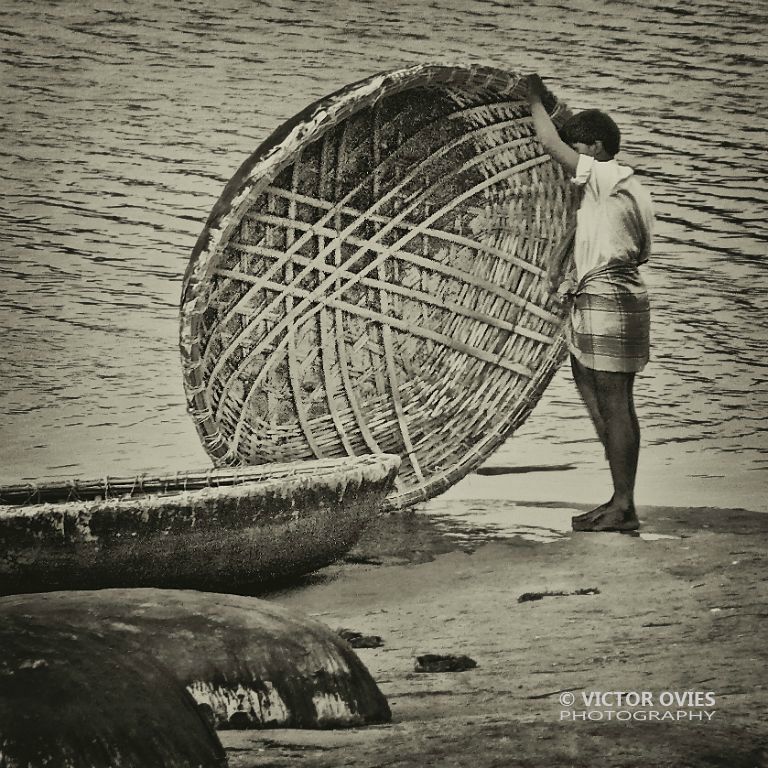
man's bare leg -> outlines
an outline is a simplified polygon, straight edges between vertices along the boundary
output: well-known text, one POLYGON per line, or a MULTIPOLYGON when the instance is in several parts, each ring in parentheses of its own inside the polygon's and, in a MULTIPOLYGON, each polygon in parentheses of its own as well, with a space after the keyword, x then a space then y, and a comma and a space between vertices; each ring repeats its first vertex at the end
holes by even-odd
POLYGON ((600 411, 596 390, 595 371, 585 367, 571 354, 571 368, 575 384, 587 409, 601 444, 606 451, 607 445, 606 425, 600 411))
POLYGON ((634 373, 593 371, 595 386, 594 390, 599 412, 605 426, 605 446, 614 487, 614 493, 610 501, 573 521, 575 530, 605 531, 610 530, 635 530, 639 525, 634 504, 634 491, 640 444, 640 432, 633 399, 634 373))
MULTIPOLYGON (((572 354, 570 358, 573 378, 580 396, 586 407, 607 459, 607 434, 606 425, 599 408, 597 392, 597 384, 595 376, 597 372, 582 365, 572 354)), ((610 502, 606 502, 606 504, 582 514, 572 517, 574 523, 593 519, 599 511, 608 506, 610 502)))

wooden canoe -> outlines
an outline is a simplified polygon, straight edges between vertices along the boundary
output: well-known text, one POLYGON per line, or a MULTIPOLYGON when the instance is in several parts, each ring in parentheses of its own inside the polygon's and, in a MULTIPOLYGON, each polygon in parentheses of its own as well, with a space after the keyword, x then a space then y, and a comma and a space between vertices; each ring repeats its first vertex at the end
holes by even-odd
POLYGON ((349 645, 325 625, 298 612, 258 598, 177 590, 137 589, 108 589, 91 591, 51 592, 0 597, 0 624, 29 615, 53 628, 94 632, 118 647, 126 643, 131 654, 146 654, 171 672, 193 697, 202 713, 218 728, 338 728, 388 722, 392 717, 386 700, 369 673, 349 645))
POLYGON ((300 462, 233 469, 220 469, 158 477, 112 478, 92 480, 0 486, 0 593, 134 586, 170 587, 232 592, 252 592, 272 583, 309 572, 333 562, 353 546, 391 488, 399 465, 399 457, 383 454, 344 459, 300 462))

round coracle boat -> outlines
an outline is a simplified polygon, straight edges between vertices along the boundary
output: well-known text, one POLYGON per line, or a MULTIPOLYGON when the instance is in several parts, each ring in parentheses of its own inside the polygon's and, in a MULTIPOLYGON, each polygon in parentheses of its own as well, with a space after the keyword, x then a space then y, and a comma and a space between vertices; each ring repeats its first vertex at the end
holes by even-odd
MULTIPOLYGON (((180 339, 187 401, 205 449, 217 465, 236 465, 384 452, 400 455, 404 464, 385 506, 398 508, 440 493, 478 466, 526 419, 564 357, 563 308, 547 287, 543 264, 567 233, 576 200, 570 184, 536 139, 521 75, 483 66, 419 65, 371 77, 315 102, 279 128, 239 169, 216 204, 193 250, 182 293, 180 339)), ((558 127, 570 113, 550 95, 545 100, 558 127)))

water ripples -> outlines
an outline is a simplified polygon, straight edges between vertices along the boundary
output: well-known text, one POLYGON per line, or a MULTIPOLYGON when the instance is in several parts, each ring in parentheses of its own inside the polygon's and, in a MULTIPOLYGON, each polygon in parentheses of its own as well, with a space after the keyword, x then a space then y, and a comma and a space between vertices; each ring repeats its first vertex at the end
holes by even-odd
MULTIPOLYGON (((768 280, 766 269, 768 174, 761 116, 766 108, 765 3, 667 0, 647 6, 616 0, 596 10, 593 1, 535 2, 516 9, 503 2, 473 0, 366 2, 225 2, 214 7, 195 0, 132 3, 127 9, 105 9, 91 3, 36 6, 10 0, 0 10, 0 79, 3 191, 0 201, 0 273, 4 294, 0 315, 4 332, 0 438, 4 480, 56 472, 131 471, 160 466, 175 469, 207 463, 185 411, 176 343, 180 282, 192 247, 214 202, 237 167, 279 124, 312 101, 373 72, 421 61, 480 61, 522 71, 539 71, 574 108, 593 106, 610 111, 624 129, 626 154, 651 189, 659 215, 655 251, 646 276, 654 298, 653 360, 637 389, 649 449, 690 450, 721 459, 725 476, 766 467, 768 280)), ((595 439, 565 370, 557 376, 524 432, 561 448, 556 461, 587 460, 577 452, 595 439)))

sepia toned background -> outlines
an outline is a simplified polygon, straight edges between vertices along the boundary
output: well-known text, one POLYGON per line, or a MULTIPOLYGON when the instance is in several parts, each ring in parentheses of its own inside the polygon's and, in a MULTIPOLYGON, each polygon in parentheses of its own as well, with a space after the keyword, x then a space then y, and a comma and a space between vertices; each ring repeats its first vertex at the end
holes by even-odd
MULTIPOLYGON (((374 72, 420 62, 481 62, 523 72, 537 71, 571 108, 599 107, 610 112, 624 131, 624 160, 635 166, 654 195, 658 219, 654 255, 644 271, 653 302, 652 361, 636 383, 637 407, 643 431, 638 503, 765 508, 768 466, 768 238, 764 116, 768 103, 763 35, 768 15, 765 2, 661 0, 654 4, 579 1, 507 3, 486 0, 275 2, 6 2, 0 8, 0 145, 2 184, 0 195, 0 482, 47 476, 92 476, 201 468, 209 464, 185 409, 176 336, 181 280, 194 242, 225 184, 246 156, 282 122, 312 101, 374 72)), ((528 470, 490 477, 471 476, 432 506, 440 511, 479 497, 594 502, 607 499, 608 477, 591 425, 564 367, 525 426, 492 458, 491 465, 528 470)))

